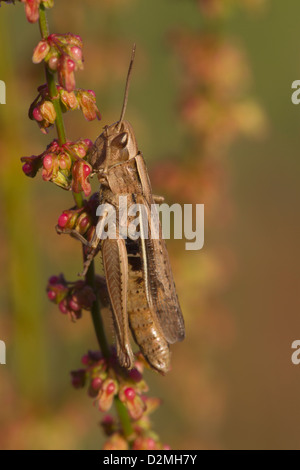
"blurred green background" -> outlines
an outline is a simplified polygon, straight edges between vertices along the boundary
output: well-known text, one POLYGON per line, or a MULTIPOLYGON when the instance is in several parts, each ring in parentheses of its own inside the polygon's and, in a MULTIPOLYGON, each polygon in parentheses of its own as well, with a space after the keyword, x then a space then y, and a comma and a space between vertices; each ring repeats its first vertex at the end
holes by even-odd
MULTIPOLYGON (((77 86, 95 90, 103 121, 88 123, 78 111, 65 116, 68 139, 96 138, 104 125, 117 120, 121 107, 124 85, 132 43, 137 42, 137 54, 126 116, 135 129, 138 142, 152 175, 154 193, 162 193, 169 202, 205 203, 205 246, 200 252, 184 251, 184 241, 168 242, 176 283, 186 322, 186 340, 172 348, 172 370, 165 378, 148 371, 147 376, 151 394, 163 398, 164 404, 153 416, 153 422, 163 441, 176 449, 300 449, 300 368, 291 363, 291 342, 300 338, 299 295, 299 201, 300 108, 291 103, 291 83, 300 78, 299 1, 290 0, 288 6, 279 0, 260 1, 128 0, 72 2, 61 0, 48 13, 50 32, 81 34, 84 42, 85 70, 77 73, 77 86), (204 37, 215 38, 211 49, 204 37), (235 49, 227 48, 223 44, 233 44, 235 49)), ((73 205, 72 195, 42 180, 39 174, 34 180, 24 177, 19 157, 41 153, 55 135, 54 130, 46 137, 27 116, 28 109, 36 94, 36 88, 44 82, 43 67, 31 63, 32 51, 39 39, 38 26, 27 23, 22 5, 1 4, 0 17, 0 77, 7 85, 6 105, 0 106, 0 195, 1 222, 0 337, 7 345, 7 365, 0 365, 0 449, 100 449, 104 441, 98 424, 102 416, 84 391, 76 391, 70 386, 69 371, 80 367, 80 358, 88 350, 97 347, 88 311, 76 324, 71 323, 46 299, 45 288, 50 275, 62 272, 72 281, 82 266, 81 252, 77 241, 57 236, 54 227, 61 212, 73 205)))

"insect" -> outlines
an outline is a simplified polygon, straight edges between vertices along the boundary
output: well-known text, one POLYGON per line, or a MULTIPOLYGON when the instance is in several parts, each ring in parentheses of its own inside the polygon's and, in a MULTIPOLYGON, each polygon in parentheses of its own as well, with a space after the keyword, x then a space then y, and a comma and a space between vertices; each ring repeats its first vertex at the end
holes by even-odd
MULTIPOLYGON (((155 239, 151 231, 151 209, 156 202, 162 199, 152 195, 151 186, 146 166, 142 155, 138 148, 133 128, 124 118, 128 99, 128 90, 135 52, 134 46, 127 76, 123 105, 120 119, 115 123, 104 127, 104 131, 96 140, 89 155, 89 161, 100 182, 99 204, 109 204, 115 208, 117 222, 120 222, 119 196, 125 197, 129 208, 134 204, 142 205, 146 210, 139 212, 140 225, 147 228, 148 236, 135 239, 121 237, 101 239, 99 230, 90 244, 91 248, 84 265, 85 274, 100 245, 106 282, 112 310, 118 358, 121 365, 129 369, 133 367, 134 359, 129 337, 129 330, 145 358, 152 368, 164 374, 170 369, 170 344, 183 340, 185 335, 184 322, 176 291, 168 254, 158 218, 158 235, 155 239)), ((100 218, 97 229, 108 221, 107 214, 100 218)))

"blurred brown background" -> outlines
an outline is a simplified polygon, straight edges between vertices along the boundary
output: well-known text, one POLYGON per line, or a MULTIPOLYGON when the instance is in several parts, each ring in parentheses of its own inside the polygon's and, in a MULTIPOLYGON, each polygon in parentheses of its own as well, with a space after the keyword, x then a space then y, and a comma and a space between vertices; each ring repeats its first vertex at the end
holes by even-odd
MULTIPOLYGON (((120 112, 126 74, 132 43, 137 42, 137 54, 127 111, 152 176, 154 192, 163 194, 168 202, 205 203, 205 246, 200 252, 184 251, 184 241, 168 242, 177 286, 186 322, 186 340, 172 348, 172 371, 165 378, 149 371, 147 378, 152 394, 163 398, 164 404, 153 416, 154 424, 162 439, 176 449, 300 449, 300 368, 291 363, 291 343, 300 336, 299 281, 299 234, 300 108, 291 103, 291 83, 300 78, 299 1, 290 0, 288 7, 279 0, 128 0, 72 2, 61 0, 48 13, 50 31, 79 33, 84 40, 85 70, 77 73, 77 86, 95 89, 103 121, 87 123, 79 111, 65 115, 68 139, 96 138, 103 126, 116 120, 120 112)), ((61 211, 73 205, 71 194, 41 180, 40 174, 32 181, 21 172, 20 156, 42 153, 55 134, 43 136, 36 125, 27 118, 28 107, 36 95, 36 89, 44 80, 42 67, 31 63, 32 51, 39 39, 38 26, 27 23, 22 5, 1 4, 0 17, 0 77, 7 85, 7 104, 0 107, 0 200, 1 220, 0 337, 7 345, 7 365, 0 365, 0 449, 100 449, 103 443, 103 436, 98 426, 101 416, 84 391, 76 391, 70 386, 69 371, 80 367, 80 357, 89 349, 97 348, 88 312, 74 325, 46 300, 45 289, 48 276, 62 272, 72 281, 83 264, 78 242, 56 235, 54 227, 61 211)))

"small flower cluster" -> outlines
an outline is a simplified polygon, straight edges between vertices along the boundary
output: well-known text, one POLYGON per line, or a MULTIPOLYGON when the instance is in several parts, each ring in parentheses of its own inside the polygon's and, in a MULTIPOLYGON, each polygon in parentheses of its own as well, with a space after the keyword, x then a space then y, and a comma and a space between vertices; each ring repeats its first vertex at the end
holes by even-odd
MULTIPOLYGON (((124 404, 133 423, 133 434, 130 438, 132 449, 136 450, 149 449, 153 450, 164 449, 169 449, 161 444, 157 435, 152 431, 149 416, 161 403, 159 399, 155 398, 150 398, 144 394, 148 391, 148 387, 143 377, 144 362, 142 357, 138 357, 135 363, 135 367, 129 371, 124 369, 120 368, 115 352, 113 351, 109 359, 105 359, 99 351, 90 351, 82 357, 83 368, 71 372, 71 377, 72 385, 76 388, 82 388, 88 384, 88 395, 93 398, 95 403, 100 411, 107 412, 111 409, 115 396, 124 404)), ((109 438, 104 446, 104 450, 125 450, 129 448, 129 444, 116 420, 110 415, 106 415, 102 421, 101 424, 106 434, 109 438)))
POLYGON ((63 233, 66 231, 75 230, 81 235, 85 237, 87 241, 91 241, 95 232, 97 221, 96 211, 98 204, 98 193, 94 193, 88 200, 84 200, 84 205, 80 208, 76 206, 62 212, 58 219, 56 229, 59 234, 63 233))
POLYGON ((40 168, 43 168, 42 173, 42 177, 44 181, 50 181, 64 189, 71 190, 77 193, 83 191, 86 196, 90 194, 91 190, 89 179, 92 169, 91 165, 86 160, 87 154, 93 143, 88 139, 82 139, 75 142, 67 142, 60 147, 56 138, 48 145, 46 150, 40 155, 33 155, 29 157, 22 157, 21 160, 24 164, 22 168, 24 173, 30 177, 34 177, 40 168))
POLYGON ((27 19, 30 23, 34 23, 38 21, 39 17, 39 9, 40 5, 43 5, 46 9, 53 7, 54 3, 54 0, 18 0, 22 3, 24 3, 25 8, 25 12, 27 19))
MULTIPOLYGON (((57 98, 59 99, 62 111, 64 112, 71 110, 81 109, 85 118, 89 121, 96 119, 102 119, 96 103, 95 91, 91 90, 77 89, 71 92, 69 92, 57 84, 57 98)), ((28 114, 30 119, 36 121, 42 133, 47 134, 50 128, 54 123, 57 117, 54 105, 49 93, 47 84, 44 84, 38 87, 38 94, 30 106, 28 114)))
POLYGON ((85 281, 81 280, 74 282, 67 282, 62 273, 58 276, 53 276, 49 279, 47 287, 47 293, 48 299, 58 305, 61 313, 69 316, 72 322, 82 317, 82 309, 89 310, 95 300, 95 294, 90 286, 87 285, 85 281))
POLYGON ((59 84, 69 92, 73 91, 75 88, 75 71, 83 69, 82 40, 80 36, 74 34, 69 33, 65 34, 50 34, 46 39, 42 39, 35 48, 34 50, 32 59, 33 63, 38 64, 44 60, 50 71, 58 73, 58 78, 59 84))

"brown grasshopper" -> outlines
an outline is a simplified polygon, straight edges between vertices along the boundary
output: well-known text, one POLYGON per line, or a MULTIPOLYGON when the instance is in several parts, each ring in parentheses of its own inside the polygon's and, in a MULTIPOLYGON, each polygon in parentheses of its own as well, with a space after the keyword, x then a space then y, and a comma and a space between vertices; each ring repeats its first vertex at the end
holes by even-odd
MULTIPOLYGON (((145 210, 139 212, 141 227, 146 225, 148 232, 148 238, 141 237, 137 240, 123 237, 101 239, 98 229, 90 245, 91 249, 85 262, 83 274, 85 274, 100 244, 106 281, 113 315, 118 358, 121 365, 129 369, 133 367, 134 359, 129 337, 129 327, 136 342, 147 361, 155 370, 165 374, 170 368, 170 357, 169 344, 183 340, 185 335, 183 318, 177 296, 168 254, 158 218, 158 237, 152 238, 151 211, 155 201, 162 200, 153 196, 146 166, 142 155, 139 151, 132 126, 124 118, 128 97, 128 89, 135 51, 134 45, 126 82, 124 101, 120 118, 116 123, 104 127, 104 131, 96 140, 89 156, 89 161, 100 182, 99 204, 109 204, 115 208, 117 222, 120 222, 119 196, 124 196, 129 207, 134 204, 144 205, 145 210)), ((106 214, 99 218, 97 229, 104 226, 108 219, 106 214)))

